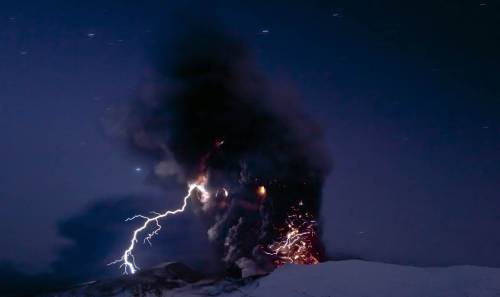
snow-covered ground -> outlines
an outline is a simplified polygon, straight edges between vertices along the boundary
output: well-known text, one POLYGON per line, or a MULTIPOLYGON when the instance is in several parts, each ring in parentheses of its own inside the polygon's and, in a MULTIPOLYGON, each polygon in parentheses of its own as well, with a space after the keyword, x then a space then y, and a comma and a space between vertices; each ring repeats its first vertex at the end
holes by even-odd
POLYGON ((500 269, 468 266, 459 266, 443 268, 421 268, 350 260, 350 261, 329 262, 311 266, 283 266, 267 277, 260 279, 258 283, 245 289, 248 295, 263 297, 271 296, 332 297, 346 297, 373 296, 388 297, 392 296, 405 297, 445 297, 452 296, 469 297, 500 296, 500 269))
MULTIPOLYGON (((500 297, 500 269, 470 266, 459 266, 439 268, 421 268, 369 262, 354 260, 329 262, 308 266, 286 265, 279 268, 269 275, 254 279, 248 279, 243 281, 219 280, 202 280, 183 282, 172 285, 170 289, 160 289, 155 285, 151 286, 152 279, 145 274, 139 280, 130 278, 110 281, 106 283, 98 283, 57 294, 58 297, 79 296, 118 296, 122 297, 137 296, 203 296, 292 297, 431 297, 480 297, 493 296, 500 297), (128 282, 127 286, 122 285, 123 281, 128 282)), ((162 277, 156 270, 155 275, 162 277)), ((158 278, 153 282, 159 282, 158 278)))

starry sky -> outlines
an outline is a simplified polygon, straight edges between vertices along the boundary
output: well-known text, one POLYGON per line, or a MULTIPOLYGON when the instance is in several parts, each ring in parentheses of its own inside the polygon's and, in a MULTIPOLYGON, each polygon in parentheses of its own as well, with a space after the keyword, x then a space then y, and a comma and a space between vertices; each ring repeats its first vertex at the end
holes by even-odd
MULTIPOLYGON (((359 258, 374 261, 426 266, 468 264, 500 267, 500 75, 500 16, 498 4, 492 1, 260 1, 182 1, 23 1, 0 3, 0 224, 0 262, 12 264, 27 272, 44 272, 61 266, 61 257, 73 253, 81 256, 82 250, 69 252, 62 247, 72 242, 81 244, 97 259, 109 260, 110 254, 120 254, 120 248, 102 249, 102 245, 114 247, 108 240, 131 229, 120 221, 131 213, 122 201, 135 200, 134 209, 157 209, 178 204, 183 189, 180 185, 164 192, 147 182, 151 164, 130 152, 122 142, 111 136, 105 124, 107 115, 134 97, 141 80, 150 68, 152 53, 165 36, 175 35, 186 24, 185 19, 205 14, 215 19, 227 30, 249 44, 259 65, 272 81, 289 85, 303 98, 305 108, 324 128, 334 167, 324 190, 322 216, 324 221, 323 234, 328 252, 335 258, 359 258), (100 234, 102 241, 94 240, 88 230, 95 227, 101 218, 107 236, 100 234), (85 238, 92 239, 93 244, 84 245, 85 238)), ((187 244, 173 221, 166 254, 175 259, 177 246, 187 244)), ((191 221, 197 218, 188 214, 184 220, 191 221)))

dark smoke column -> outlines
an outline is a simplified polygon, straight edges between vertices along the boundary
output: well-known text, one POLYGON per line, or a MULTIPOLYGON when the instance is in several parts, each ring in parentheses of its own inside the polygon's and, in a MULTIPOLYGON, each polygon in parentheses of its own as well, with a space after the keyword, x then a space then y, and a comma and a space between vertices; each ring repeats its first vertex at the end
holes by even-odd
MULTIPOLYGON (((216 246, 226 267, 255 268, 266 270, 272 269, 276 262, 272 255, 264 253, 265 248, 280 236, 286 226, 286 221, 292 209, 318 220, 323 182, 330 169, 330 162, 323 146, 321 130, 302 113, 295 99, 273 88, 255 66, 244 45, 215 29, 193 30, 178 42, 173 56, 169 56, 159 64, 158 77, 144 87, 144 91, 132 112, 129 133, 133 147, 142 153, 149 155, 158 162, 156 173, 159 180, 166 179, 174 173, 179 180, 192 181, 202 176, 208 176, 208 188, 213 194, 209 202, 198 205, 198 209, 209 225, 208 236, 216 246)), ((318 235, 313 240, 313 249, 319 260, 325 255, 318 235)))

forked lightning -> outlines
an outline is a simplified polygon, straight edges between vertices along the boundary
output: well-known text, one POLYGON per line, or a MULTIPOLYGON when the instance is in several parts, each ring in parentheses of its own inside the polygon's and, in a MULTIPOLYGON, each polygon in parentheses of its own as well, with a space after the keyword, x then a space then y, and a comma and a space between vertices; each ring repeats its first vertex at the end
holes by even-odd
POLYGON ((136 264, 133 252, 138 239, 139 234, 147 229, 152 222, 156 225, 154 229, 144 237, 143 242, 147 242, 151 245, 151 239, 161 230, 161 226, 159 220, 168 216, 177 214, 182 212, 186 209, 189 199, 195 190, 199 191, 201 195, 201 202, 205 202, 210 198, 210 194, 206 189, 206 177, 202 176, 197 182, 188 185, 188 191, 183 200, 183 204, 180 208, 173 210, 168 210, 163 213, 152 213, 156 215, 152 217, 141 215, 136 215, 130 218, 127 218, 126 221, 130 221, 139 218, 145 220, 142 226, 134 230, 129 246, 123 253, 122 257, 110 263, 110 265, 121 263, 120 267, 124 267, 124 275, 129 273, 134 274, 139 268, 136 264))

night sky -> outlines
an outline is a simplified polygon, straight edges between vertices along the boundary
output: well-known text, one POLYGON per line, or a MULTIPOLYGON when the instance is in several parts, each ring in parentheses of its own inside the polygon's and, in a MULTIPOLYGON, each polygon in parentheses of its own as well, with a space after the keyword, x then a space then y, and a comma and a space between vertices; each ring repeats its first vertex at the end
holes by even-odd
MULTIPOLYGON (((334 167, 325 187, 321 212, 324 221, 323 234, 328 253, 334 258, 360 258, 365 260, 424 266, 467 264, 500 267, 500 12, 497 2, 483 0, 471 1, 295 1, 214 1, 209 5, 199 1, 1 1, 0 10, 0 262, 29 273, 64 271, 64 265, 77 265, 83 258, 87 264, 75 270, 86 270, 90 262, 96 263, 92 269, 116 276, 121 271, 105 264, 119 255, 132 227, 121 221, 136 210, 159 210, 180 204, 183 185, 175 185, 164 191, 147 182, 152 164, 131 152, 113 133, 109 118, 136 95, 141 82, 151 69, 152 56, 158 46, 180 32, 189 18, 208 17, 220 23, 222 28, 249 44, 261 69, 277 84, 283 84, 303 98, 305 108, 324 128, 334 167)), ((184 218, 174 219, 164 231, 169 234, 158 239, 164 260, 175 260, 201 252, 196 248, 189 249, 189 235, 177 229, 184 225, 198 233, 195 215, 186 214, 184 218)), ((147 257, 148 249, 144 249, 140 256, 147 257)))

